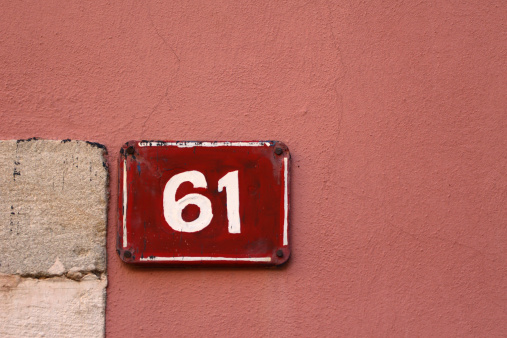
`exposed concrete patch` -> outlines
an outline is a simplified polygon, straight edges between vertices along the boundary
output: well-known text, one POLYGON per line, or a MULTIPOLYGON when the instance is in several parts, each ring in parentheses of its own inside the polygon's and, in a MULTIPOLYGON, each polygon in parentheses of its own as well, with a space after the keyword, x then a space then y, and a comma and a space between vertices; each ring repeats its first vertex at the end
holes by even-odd
POLYGON ((59 141, 30 139, 17 141, 0 141, 0 186, 1 192, 0 211, 0 272, 34 277, 63 275, 73 268, 98 272, 105 272, 105 250, 107 210, 107 184, 108 174, 104 159, 105 148, 99 144, 69 140, 59 141))
POLYGON ((79 282, 62 277, 56 277, 45 279, 22 278, 16 275, 0 275, 0 337, 104 337, 105 289, 107 282, 105 278, 100 279, 92 274, 86 276, 79 282))

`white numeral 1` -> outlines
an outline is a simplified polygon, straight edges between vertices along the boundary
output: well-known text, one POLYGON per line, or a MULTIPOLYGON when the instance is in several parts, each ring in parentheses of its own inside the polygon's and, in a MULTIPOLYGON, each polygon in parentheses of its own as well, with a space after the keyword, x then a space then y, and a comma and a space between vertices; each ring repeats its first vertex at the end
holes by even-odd
POLYGON ((229 224, 228 227, 229 233, 240 233, 241 229, 240 228, 239 201, 239 191, 238 174, 237 170, 228 173, 218 181, 218 191, 222 193, 224 186, 226 189, 227 216, 229 224))

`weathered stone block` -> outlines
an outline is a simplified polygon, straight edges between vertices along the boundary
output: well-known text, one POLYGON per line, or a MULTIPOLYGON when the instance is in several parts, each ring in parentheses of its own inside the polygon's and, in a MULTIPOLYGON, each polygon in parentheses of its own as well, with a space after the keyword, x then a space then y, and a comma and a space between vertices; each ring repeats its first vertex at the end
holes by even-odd
POLYGON ((0 142, 0 336, 25 337, 49 336, 62 337, 100 337, 104 335, 105 288, 107 283, 105 253, 108 189, 108 173, 104 157, 106 150, 102 145, 79 141, 32 140, 0 142))
POLYGON ((81 141, 33 140, 0 141, 0 273, 37 277, 62 275, 72 271, 69 277, 77 279, 89 270, 98 273, 105 272, 105 251, 108 190, 107 189, 108 173, 104 158, 106 150, 103 146, 81 141))
POLYGON ((17 275, 0 275, 0 337, 104 337, 105 288, 107 283, 105 277, 100 279, 91 273, 78 281, 60 277, 41 279, 23 278, 17 275))

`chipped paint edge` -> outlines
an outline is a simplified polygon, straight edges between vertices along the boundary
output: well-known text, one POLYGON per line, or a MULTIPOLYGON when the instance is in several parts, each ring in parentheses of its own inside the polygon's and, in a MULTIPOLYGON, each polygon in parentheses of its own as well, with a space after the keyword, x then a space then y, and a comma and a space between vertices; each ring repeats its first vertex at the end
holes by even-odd
POLYGON ((123 248, 127 248, 127 222, 126 218, 127 210, 127 162, 125 157, 123 164, 123 248))
POLYGON ((140 258, 140 261, 160 261, 158 262, 178 261, 182 262, 187 261, 191 262, 204 261, 242 261, 263 262, 271 262, 272 258, 270 257, 260 257, 244 258, 222 257, 191 257, 187 256, 177 257, 158 257, 153 256, 145 258, 140 258))
POLYGON ((284 226, 283 241, 283 245, 286 246, 288 245, 288 157, 285 157, 284 160, 284 226))
POLYGON ((223 146, 252 147, 259 147, 266 146, 268 147, 274 145, 274 142, 270 141, 252 142, 201 142, 191 141, 169 142, 146 141, 142 141, 137 144, 141 147, 167 146, 175 146, 179 148, 202 147, 219 147, 223 146))

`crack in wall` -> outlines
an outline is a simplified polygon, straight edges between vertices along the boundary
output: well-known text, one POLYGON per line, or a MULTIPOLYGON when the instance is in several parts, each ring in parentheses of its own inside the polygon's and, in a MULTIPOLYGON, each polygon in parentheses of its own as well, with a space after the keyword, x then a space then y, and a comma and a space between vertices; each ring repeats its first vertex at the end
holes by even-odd
POLYGON ((0 292, 8 292, 16 288, 22 281, 30 279, 31 280, 57 281, 70 280, 77 282, 83 282, 101 280, 107 280, 107 274, 103 271, 88 271, 78 275, 69 272, 65 274, 59 275, 29 274, 31 273, 19 274, 0 274, 0 292))

